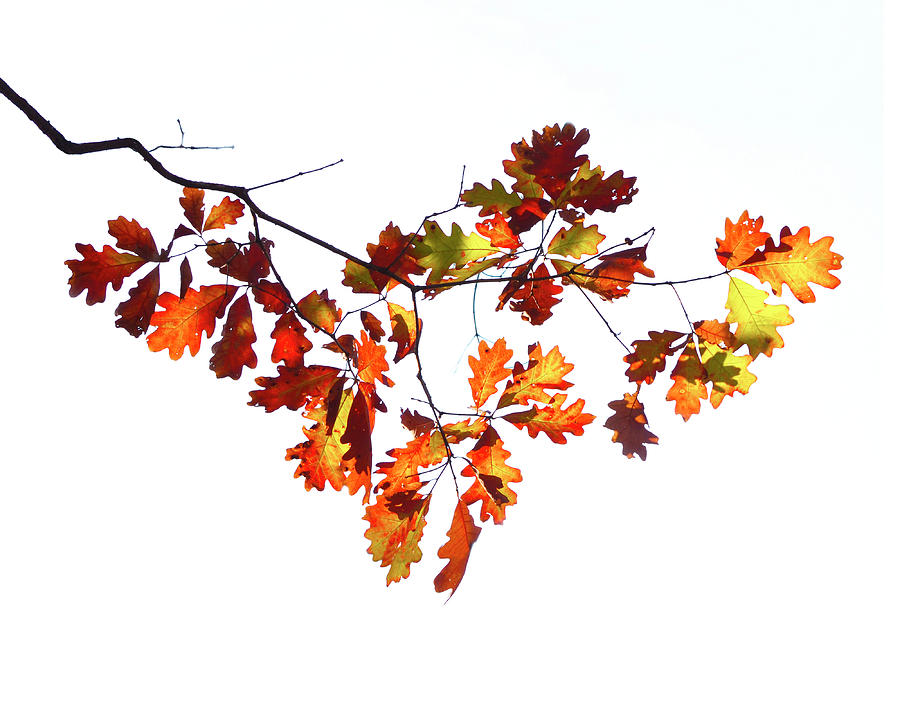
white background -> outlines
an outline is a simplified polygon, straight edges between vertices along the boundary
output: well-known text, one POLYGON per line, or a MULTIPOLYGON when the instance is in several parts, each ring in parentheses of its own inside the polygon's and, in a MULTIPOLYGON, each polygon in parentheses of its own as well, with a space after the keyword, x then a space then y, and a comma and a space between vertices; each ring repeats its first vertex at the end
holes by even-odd
MULTIPOLYGON (((649 263, 664 280, 716 272, 715 241, 727 217, 764 214, 769 232, 810 224, 814 238, 831 235, 845 260, 841 286, 807 307, 788 299, 796 324, 783 330, 787 347, 753 364, 759 380, 750 393, 682 423, 657 382, 645 398, 652 429, 662 438, 645 463, 626 460, 601 424, 626 387, 621 348, 576 296, 537 332, 509 312, 493 316, 489 292, 478 310, 482 334, 507 337, 520 353, 536 337, 575 363, 575 389, 599 420, 565 447, 504 431, 525 480, 504 526, 484 528, 459 592, 446 606, 431 586, 452 505, 450 488, 437 495, 412 578, 385 590, 384 571, 367 556, 358 496, 305 492, 282 453, 302 439, 298 415, 245 407, 254 372, 239 382, 217 380, 207 369, 209 341, 197 357, 173 363, 113 326, 116 298, 91 308, 68 296, 66 260, 75 256, 74 242, 104 245, 108 218, 135 217, 163 242, 180 219, 179 189, 158 178, 131 152, 64 157, 6 101, 0 102, 0 196, 4 205, 1 374, 4 384, 0 503, 0 715, 6 718, 241 718, 459 716, 654 718, 896 718, 898 703, 897 481, 893 453, 896 322, 888 311, 891 252, 883 251, 882 191, 894 207, 896 183, 882 187, 883 126, 896 128, 897 112, 882 106, 882 14, 878 2, 470 3, 340 3, 325 11, 318 4, 157 3, 130 10, 121 3, 5 8, 1 75, 73 141, 133 135, 149 145, 178 142, 177 117, 192 144, 235 144, 235 151, 158 154, 173 169, 201 179, 254 184, 344 158, 340 167, 257 193, 263 208, 358 254, 391 219, 411 232, 425 213, 452 205, 464 163, 468 185, 500 176, 510 143, 550 122, 591 128, 590 159, 639 178, 635 203, 598 220, 611 239, 657 228, 649 263)), ((465 393, 471 295, 460 291, 426 307, 426 372, 446 405, 465 393)), ((684 322, 670 292, 663 288, 633 291, 634 303, 603 307, 626 342, 684 322)), ((339 261, 272 231, 281 265, 298 288, 336 287, 339 261)), ((725 280, 687 288, 683 295, 693 318, 724 317, 725 280)), ((404 438, 388 428, 377 438, 382 452, 404 438)), ((462 211, 455 219, 469 230, 475 216, 462 211)))

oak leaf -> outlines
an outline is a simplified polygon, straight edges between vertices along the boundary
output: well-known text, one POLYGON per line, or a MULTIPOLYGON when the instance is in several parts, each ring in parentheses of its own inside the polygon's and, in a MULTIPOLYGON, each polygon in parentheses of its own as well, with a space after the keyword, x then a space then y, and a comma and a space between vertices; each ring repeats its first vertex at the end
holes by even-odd
POLYGON ((158 297, 158 303, 164 310, 153 313, 150 324, 158 327, 147 338, 149 350, 156 352, 167 349, 172 360, 181 358, 186 347, 194 357, 199 350, 203 332, 210 338, 214 332, 216 320, 223 317, 226 309, 237 290, 234 286, 215 285, 200 287, 199 291, 190 288, 183 299, 171 293, 164 293, 158 297))
POLYGON ((599 244, 605 239, 605 235, 601 234, 596 225, 585 227, 582 222, 577 222, 569 228, 562 228, 554 235, 547 248, 548 253, 572 257, 577 259, 585 255, 595 255, 598 251, 599 244))
POLYGON ((88 305, 105 301, 107 286, 111 285, 113 290, 120 290, 124 279, 135 272, 146 263, 145 259, 131 253, 120 253, 107 244, 99 252, 89 245, 75 243, 75 248, 83 256, 83 260, 69 260, 65 262, 72 274, 68 282, 70 286, 69 295, 75 298, 87 289, 86 301, 88 305))
POLYGON ((313 345, 306 337, 304 328, 299 320, 293 312, 287 312, 279 317, 270 336, 275 342, 271 357, 273 363, 283 363, 287 367, 299 367, 303 365, 305 354, 312 349, 313 345))
POLYGON ((595 419, 594 415, 582 412, 585 403, 584 399, 578 399, 566 408, 562 407, 568 395, 560 393, 553 397, 550 404, 543 406, 533 406, 527 410, 510 413, 501 418, 513 424, 520 429, 526 429, 530 437, 536 438, 541 431, 553 442, 559 444, 566 444, 565 432, 577 436, 583 435, 585 425, 590 423, 595 419))
POLYGON ((466 236, 458 224, 453 223, 449 235, 445 234, 436 222, 428 221, 425 225, 425 234, 422 240, 413 248, 413 252, 421 267, 429 270, 426 282, 431 285, 447 280, 451 268, 461 268, 470 263, 495 253, 495 249, 488 240, 475 233, 466 236))
POLYGON ((675 402, 675 413, 681 415, 685 422, 693 415, 700 412, 700 400, 708 398, 708 392, 705 384, 707 380, 706 372, 700 361, 695 343, 692 338, 687 343, 678 359, 670 377, 674 382, 666 396, 667 400, 675 402))
POLYGON ((733 269, 737 267, 750 257, 771 238, 770 234, 762 230, 763 218, 761 217, 750 219, 749 214, 745 209, 736 224, 727 218, 725 224, 725 235, 724 239, 717 238, 717 257, 722 265, 729 269, 733 269))
POLYGON ((501 524, 504 520, 507 507, 516 504, 517 498, 516 493, 509 487, 510 483, 522 481, 521 471, 505 463, 512 454, 503 447, 502 441, 494 428, 489 426, 483 433, 477 443, 467 454, 470 464, 463 468, 461 475, 476 478, 472 485, 462 496, 462 500, 468 505, 481 501, 480 519, 485 522, 489 516, 495 524, 501 524))
POLYGON ((228 313, 221 340, 213 345, 210 366, 218 378, 230 377, 236 380, 240 378, 244 367, 252 369, 257 366, 257 358, 251 346, 256 340, 252 319, 252 314, 248 298, 245 293, 233 303, 228 313))
MULTIPOLYGON (((356 463, 344 458, 352 447, 343 438, 347 431, 348 421, 355 398, 351 390, 338 388, 335 416, 329 424, 327 417, 329 409, 324 402, 307 408, 303 415, 314 423, 304 430, 307 440, 286 451, 286 461, 298 460, 299 464, 294 473, 295 478, 305 477, 305 490, 324 490, 327 485, 338 491, 345 487, 352 496, 361 488, 365 489, 361 502, 367 503, 371 489, 371 474, 367 472, 358 472, 356 463)), ((344 378, 339 378, 333 386, 342 386, 344 378)))
POLYGON ((462 193, 460 197, 467 207, 480 207, 479 216, 485 217, 499 213, 507 213, 512 208, 522 204, 522 198, 514 192, 509 192, 498 179, 492 179, 491 189, 478 182, 472 188, 462 193))
POLYGON ((575 366, 565 361, 557 345, 544 356, 539 343, 529 346, 529 362, 527 367, 518 362, 514 366, 512 376, 498 402, 498 408, 503 408, 513 404, 526 404, 530 400, 541 402, 550 402, 551 398, 546 389, 566 390, 573 384, 563 379, 575 366))
POLYGON ((281 315, 287 313, 292 307, 290 295, 282 284, 262 279, 252 286, 252 290, 255 301, 262 306, 264 311, 281 315))
POLYGON ((591 170, 589 162, 585 161, 579 168, 576 174, 560 194, 557 204, 561 208, 564 204, 583 209, 588 215, 598 210, 606 212, 615 212, 620 206, 631 203, 633 197, 638 191, 634 186, 636 181, 636 177, 625 177, 623 171, 619 170, 606 177, 599 166, 591 170))
POLYGON ((534 325, 540 325, 552 316, 552 307, 561 302, 561 298, 556 297, 564 291, 562 287, 550 279, 550 274, 546 264, 541 264, 532 274, 530 278, 520 285, 511 296, 510 307, 515 311, 522 313, 522 317, 534 325))
POLYGON ((623 358, 629 364, 626 375, 631 382, 651 384, 657 374, 665 369, 667 358, 675 353, 680 347, 673 344, 686 335, 675 331, 666 330, 661 332, 655 331, 649 331, 649 340, 638 340, 633 342, 634 351, 623 358))
POLYGON ((397 343, 397 348, 393 360, 394 364, 398 362, 416 349, 419 334, 422 328, 422 320, 417 320, 415 311, 407 310, 398 304, 387 302, 392 333, 387 340, 397 343))
POLYGON ((179 201, 184 211, 185 217, 198 233, 202 232, 204 216, 204 201, 205 193, 203 189, 185 187, 183 190, 183 197, 179 201))
POLYGON ((735 343, 731 350, 736 350, 746 344, 751 357, 755 358, 760 354, 771 356, 774 349, 784 347, 784 342, 778 331, 779 327, 793 324, 788 307, 783 305, 769 305, 764 302, 768 295, 767 291, 757 289, 735 277, 731 277, 726 307, 730 311, 725 321, 738 324, 734 331, 735 343))
POLYGON ((434 580, 435 591, 439 593, 451 589, 451 598, 457 589, 465 573, 471 549, 481 532, 481 528, 476 526, 470 514, 466 503, 460 499, 457 504, 450 527, 447 534, 448 540, 438 551, 438 557, 448 560, 447 564, 438 574, 434 580))
POLYGON ((337 379, 340 372, 337 368, 317 365, 293 367, 278 365, 278 377, 256 377, 256 383, 263 389, 251 391, 249 405, 263 407, 267 413, 286 406, 289 410, 297 410, 308 405, 317 405, 324 402, 331 387, 337 379))
POLYGON ((119 249, 131 252, 148 261, 160 261, 160 253, 150 231, 133 220, 126 220, 122 215, 115 220, 108 221, 108 233, 116 239, 116 245, 119 249))
POLYGON ((378 472, 384 476, 376 485, 375 491, 390 495, 420 489, 423 485, 419 474, 419 470, 438 464, 446 459, 446 451, 439 432, 427 431, 417 435, 403 447, 392 449, 386 454, 394 460, 377 463, 378 472))
POLYGON ((605 422, 604 427, 613 430, 612 441, 622 444, 622 453, 630 459, 636 455, 646 461, 646 444, 658 444, 658 437, 647 429, 647 420, 643 405, 638 398, 638 391, 633 394, 625 393, 623 399, 614 401, 607 406, 615 412, 605 422))
POLYGON ((497 384, 510 377, 512 370, 504 366, 512 358, 513 352, 507 348, 505 339, 500 338, 489 348, 485 340, 480 340, 478 348, 478 357, 470 356, 468 362, 473 374, 469 381, 475 409, 480 409, 484 404, 497 390, 497 384))
MULTIPOLYGON (((523 140, 512 145, 513 154, 522 171, 533 176, 535 181, 554 200, 559 196, 576 170, 588 159, 585 155, 575 155, 578 151, 589 139, 589 132, 585 127, 576 134, 575 127, 570 123, 566 123, 562 128, 557 124, 553 126, 546 126, 540 134, 535 130, 532 134, 532 145, 523 140)), ((504 162, 505 169, 508 163, 504 162)))
POLYGON ((392 496, 379 496, 377 502, 367 508, 364 518, 371 526, 363 535, 371 542, 368 551, 376 562, 380 561, 382 567, 389 567, 387 578, 387 586, 409 576, 411 564, 420 560, 422 555, 419 545, 426 523, 425 516, 429 508, 430 496, 422 496, 412 491, 392 496))
POLYGON ((629 292, 629 287, 635 280, 635 275, 640 274, 651 278, 655 276, 655 272, 645 265, 646 255, 646 248, 642 246, 603 256, 598 264, 589 269, 572 262, 553 258, 552 262, 558 273, 570 273, 562 279, 564 284, 573 283, 599 295, 606 300, 612 300, 626 296, 629 292))
POLYGON ((203 227, 203 231, 218 229, 224 229, 226 224, 236 224, 238 218, 243 215, 244 207, 242 202, 226 196, 219 204, 213 207, 209 214, 203 227))
POLYGON ((750 356, 737 356, 729 350, 724 350, 714 344, 703 342, 701 346, 701 360, 707 377, 711 384, 709 400, 714 408, 718 408, 724 398, 733 396, 736 391, 747 395, 751 386, 758 378, 747 369, 752 359, 750 356))
POLYGON ((757 251, 743 262, 739 268, 770 284, 775 295, 780 297, 784 283, 801 303, 815 302, 815 295, 808 283, 814 283, 827 288, 836 288, 841 281, 829 272, 841 268, 842 256, 831 251, 832 237, 824 237, 810 244, 810 227, 803 227, 794 235, 782 236, 777 246, 770 237, 763 249, 757 251))
POLYGON ((507 221, 502 215, 498 213, 491 218, 487 218, 484 222, 476 223, 476 231, 490 240, 492 246, 499 249, 516 251, 521 245, 521 241, 517 235, 513 233, 507 221))
POLYGON ((270 265, 268 257, 261 244, 270 247, 272 243, 264 238, 257 244, 254 234, 250 232, 248 246, 241 248, 229 238, 223 243, 212 241, 206 243, 206 252, 210 256, 209 265, 218 269, 224 274, 242 282, 253 284, 270 274, 270 265))
POLYGON ((394 384, 384 373, 390 368, 385 358, 387 348, 373 341, 363 329, 360 333, 360 339, 355 341, 357 362, 358 378, 365 383, 374 383, 376 380, 389 387, 394 384))
POLYGON ((129 298, 118 305, 115 312, 119 317, 115 323, 116 327, 121 327, 135 337, 141 336, 148 330, 151 318, 155 309, 160 287, 160 281, 159 266, 157 265, 129 291, 129 298))
POLYGON ((328 333, 333 333, 337 322, 342 318, 342 311, 336 307, 336 302, 328 297, 328 290, 320 292, 313 291, 296 303, 302 318, 312 324, 315 330, 321 329, 328 333))

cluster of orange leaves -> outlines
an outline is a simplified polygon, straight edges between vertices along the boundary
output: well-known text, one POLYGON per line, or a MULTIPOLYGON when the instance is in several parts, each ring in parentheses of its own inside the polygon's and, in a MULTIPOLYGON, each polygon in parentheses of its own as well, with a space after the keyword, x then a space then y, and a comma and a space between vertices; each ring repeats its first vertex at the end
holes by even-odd
MULTIPOLYGON (((246 210, 242 201, 227 197, 206 213, 204 190, 185 187, 180 201, 187 224, 178 225, 168 246, 161 250, 148 229, 122 216, 108 223, 116 247, 75 245, 83 259, 69 260, 71 296, 87 291, 87 304, 105 301, 108 286, 120 291, 125 278, 148 265, 152 266, 116 308, 117 325, 136 337, 146 334, 151 351, 167 350, 172 359, 198 354, 203 334, 211 338, 223 317, 221 336, 212 346, 210 367, 219 378, 240 379, 244 368, 257 368, 253 307, 273 317, 271 358, 276 374, 257 378, 249 403, 270 412, 283 408, 303 412, 305 440, 286 451, 307 489, 362 491, 370 554, 387 570, 387 584, 409 576, 410 565, 421 558, 420 544, 436 481, 455 465, 470 485, 458 495, 445 542, 437 555, 448 562, 433 581, 438 592, 457 590, 480 529, 468 508, 479 505, 479 522, 501 524, 517 496, 511 485, 523 480, 500 436, 500 421, 562 444, 595 418, 584 410, 584 399, 569 400, 567 374, 573 369, 556 346, 546 353, 537 342, 518 363, 502 337, 492 344, 482 340, 469 360, 471 401, 466 413, 448 413, 429 402, 430 417, 405 409, 399 419, 412 436, 405 446, 387 450, 387 460, 374 464, 372 439, 378 413, 388 412, 380 393, 394 384, 388 374, 404 359, 411 371, 419 370, 418 346, 424 330, 415 296, 433 297, 458 285, 482 281, 489 269, 504 279, 496 309, 508 306, 536 327, 551 317, 566 285, 611 302, 626 297, 637 276, 655 277, 646 264, 646 247, 627 242, 601 249, 605 236, 585 218, 596 211, 612 212, 633 200, 635 179, 619 171, 608 175, 578 153, 590 135, 569 125, 554 126, 512 145, 513 159, 502 164, 514 182, 509 190, 495 178, 490 187, 477 183, 460 197, 483 218, 468 235, 455 222, 448 233, 430 219, 416 233, 404 234, 391 223, 367 249, 369 260, 347 260, 342 283, 356 293, 378 296, 375 303, 346 314, 323 289, 296 299, 272 268, 272 243, 250 231, 247 242, 212 240, 210 234, 236 224, 246 210), (208 265, 224 275, 224 281, 194 288, 189 253, 204 250, 208 265), (160 292, 160 265, 181 257, 178 292, 160 292), (324 337, 318 348, 337 354, 339 361, 320 365, 306 360, 316 346, 308 332, 324 337), (411 292, 412 308, 386 298, 399 289, 411 292), (540 224, 540 237, 528 248, 522 237, 540 224), (194 245, 177 253, 172 250, 185 237, 194 245), (358 321, 358 332, 345 331, 351 317, 358 321)), ((784 345, 777 329, 792 322, 786 306, 765 304, 767 293, 731 276, 725 321, 697 321, 689 331, 652 331, 625 357, 627 377, 637 388, 608 405, 614 412, 605 423, 626 456, 646 458, 646 445, 658 442, 649 429, 638 391, 664 371, 669 358, 677 354, 667 398, 685 420, 699 411, 701 399, 717 407, 727 395, 745 394, 756 378, 747 368, 753 359, 784 345)), ((784 283, 802 303, 815 300, 809 282, 833 288, 840 282, 829 271, 839 268, 841 257, 830 251, 831 237, 810 243, 808 227, 793 234, 785 227, 777 244, 746 211, 736 223, 726 221, 725 237, 717 241, 717 257, 728 272, 742 269, 780 294, 784 283)))

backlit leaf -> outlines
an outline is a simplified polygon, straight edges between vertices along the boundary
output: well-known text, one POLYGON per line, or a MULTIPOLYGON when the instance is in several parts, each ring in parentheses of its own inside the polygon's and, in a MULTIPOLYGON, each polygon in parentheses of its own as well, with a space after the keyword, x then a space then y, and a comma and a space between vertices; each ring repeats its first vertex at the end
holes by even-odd
POLYGON ((738 323, 734 333, 736 345, 731 350, 736 350, 746 344, 751 357, 755 358, 760 354, 771 356, 774 349, 784 347, 784 342, 778 331, 779 327, 793 324, 793 319, 789 313, 788 307, 783 305, 769 305, 764 302, 768 295, 766 291, 757 289, 737 278, 731 276, 726 308, 730 311, 726 319, 729 323, 738 323))
POLYGON ((133 220, 127 220, 122 216, 108 222, 109 234, 116 239, 116 245, 119 249, 131 252, 146 260, 153 261, 159 260, 160 256, 158 249, 150 231, 133 220))
POLYGON ((201 189, 184 187, 183 192, 183 197, 179 201, 184 211, 185 217, 198 233, 202 231, 204 215, 204 202, 205 192, 201 189))
POLYGON ((257 366, 257 358, 251 346, 257 340, 253 327, 250 303, 245 293, 233 303, 228 313, 221 340, 213 345, 210 367, 218 378, 230 377, 236 380, 240 378, 244 367, 252 369, 257 366))
POLYGON ((485 522, 489 516, 495 524, 501 524, 505 518, 506 507, 516 504, 517 498, 516 494, 509 485, 514 482, 521 482, 522 476, 520 471, 506 463, 511 455, 504 447, 497 433, 492 427, 488 427, 476 444, 467 454, 471 464, 464 466, 461 475, 475 478, 473 485, 462 495, 462 500, 468 505, 482 501, 480 519, 485 522))
POLYGON ((568 395, 560 393, 554 396, 550 404, 542 406, 533 406, 527 410, 508 414, 501 418, 513 424, 520 429, 526 429, 530 437, 536 438, 541 431, 554 443, 563 444, 567 442, 565 433, 577 436, 583 435, 585 426, 593 421, 595 416, 582 412, 585 403, 584 399, 578 399, 566 408, 562 407, 568 395))
POLYGON ((407 310, 398 304, 387 302, 392 332, 388 339, 398 345, 393 360, 394 364, 415 350, 418 335, 422 327, 422 320, 416 320, 415 312, 407 310))
POLYGON ((368 551, 376 562, 380 561, 382 567, 389 567, 387 578, 387 586, 409 576, 411 564, 420 560, 422 555, 419 545, 426 523, 425 516, 429 508, 430 496, 425 497, 412 492, 389 496, 381 495, 375 504, 368 507, 364 517, 371 527, 363 534, 371 542, 368 551))
POLYGON ((647 420, 642 403, 638 399, 638 392, 633 394, 625 393, 624 398, 607 404, 615 413, 606 420, 604 427, 613 430, 612 440, 621 444, 623 453, 627 458, 632 458, 636 455, 646 461, 646 444, 658 444, 658 437, 647 429, 647 420))
POLYGON ((149 350, 157 352, 167 348, 171 359, 176 360, 180 358, 187 346, 192 356, 196 355, 199 349, 203 332, 210 338, 215 330, 216 319, 223 317, 226 309, 236 291, 236 287, 223 285, 200 286, 199 291, 190 288, 183 299, 171 293, 164 293, 158 297, 158 304, 164 309, 154 313, 149 323, 157 328, 147 338, 149 350))
POLYGON ((105 301, 107 286, 111 285, 113 290, 121 289, 124 278, 135 272, 146 263, 145 259, 130 253, 120 253, 107 244, 99 253, 92 246, 76 243, 75 248, 83 256, 83 260, 69 260, 65 262, 72 274, 68 282, 70 286, 69 295, 75 298, 87 289, 87 305, 105 301))
POLYGON ((482 529, 475 525, 465 502, 459 500, 455 509, 451 526, 447 534, 448 540, 438 551, 438 557, 449 561, 434 579, 434 584, 436 592, 451 590, 451 598, 457 589, 464 575, 472 546, 478 538, 482 529))
POLYGON ((286 367, 282 365, 277 367, 278 377, 256 377, 256 383, 263 389, 251 391, 249 405, 263 407, 268 413, 285 406, 291 410, 297 410, 309 404, 316 405, 324 402, 329 390, 337 378, 340 372, 337 368, 317 365, 294 367, 286 367))
POLYGON ((514 404, 525 404, 530 400, 541 402, 550 402, 551 398, 546 389, 566 390, 573 384, 563 379, 574 367, 572 363, 567 363, 557 347, 552 348, 548 354, 543 356, 540 343, 529 346, 529 362, 527 368, 518 362, 514 365, 513 374, 498 402, 498 409, 514 404))
POLYGON ((237 219, 243 215, 244 207, 242 202, 226 196, 219 204, 213 207, 209 214, 203 227, 203 231, 218 229, 224 229, 226 225, 237 223, 237 219))
POLYGON ((708 395, 706 384, 707 378, 705 370, 700 361, 694 341, 690 339, 681 353, 671 374, 673 383, 665 399, 675 402, 675 412, 681 416, 686 421, 694 414, 700 413, 700 400, 707 399, 708 395))
POLYGON ((485 340, 480 340, 478 348, 478 357, 470 356, 468 362, 473 374, 469 380, 475 409, 480 409, 489 398, 497 391, 499 383, 511 376, 511 370, 504 365, 512 358, 513 352, 508 349, 504 339, 500 338, 489 348, 485 340))
POLYGON ((783 236, 777 246, 770 237, 763 249, 757 251, 742 263, 738 268, 755 276, 762 282, 769 282, 775 295, 780 297, 783 284, 787 284, 792 293, 800 302, 810 303, 815 301, 815 295, 808 283, 814 283, 827 288, 835 288, 840 284, 840 280, 829 272, 841 268, 842 256, 831 251, 832 237, 824 237, 810 245, 810 227, 803 227, 794 235, 783 236))
POLYGON ((129 298, 118 305, 115 312, 119 317, 115 323, 116 327, 121 327, 135 337, 141 336, 148 330, 150 321, 156 306, 160 285, 159 265, 157 265, 129 291, 129 298))

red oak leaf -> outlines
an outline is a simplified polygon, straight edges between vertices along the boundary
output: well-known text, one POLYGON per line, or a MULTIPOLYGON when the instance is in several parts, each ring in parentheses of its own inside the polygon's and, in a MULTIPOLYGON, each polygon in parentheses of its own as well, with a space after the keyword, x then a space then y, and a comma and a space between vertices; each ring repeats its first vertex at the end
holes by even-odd
POLYGON ((230 377, 236 380, 240 378, 244 367, 252 369, 257 366, 257 358, 252 348, 256 338, 253 326, 250 304, 245 293, 233 303, 229 311, 223 331, 221 340, 213 345, 210 367, 218 378, 230 377))
POLYGON ((83 260, 69 260, 65 263, 72 273, 69 283, 71 297, 76 297, 87 289, 87 305, 105 301, 107 286, 111 285, 114 291, 121 289, 124 279, 135 272, 146 263, 145 259, 130 253, 120 253, 107 244, 99 253, 91 245, 76 244, 75 248, 83 256, 83 260))

